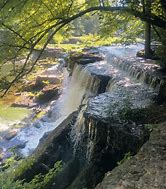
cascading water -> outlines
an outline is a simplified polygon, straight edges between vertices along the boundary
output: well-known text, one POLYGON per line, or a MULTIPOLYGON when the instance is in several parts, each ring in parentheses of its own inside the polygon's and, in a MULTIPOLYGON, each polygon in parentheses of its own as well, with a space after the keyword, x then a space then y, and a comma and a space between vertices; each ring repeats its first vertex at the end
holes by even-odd
POLYGON ((143 124, 144 120, 138 121, 137 118, 142 119, 139 113, 146 113, 141 109, 153 104, 153 99, 156 95, 156 86, 153 88, 150 83, 145 82, 145 77, 148 78, 148 74, 144 74, 143 66, 139 69, 134 67, 138 67, 135 63, 133 53, 137 51, 126 48, 111 48, 106 47, 100 49, 107 57, 105 61, 99 61, 94 63, 86 62, 87 59, 83 61, 78 60, 73 72, 72 77, 64 80, 65 86, 61 96, 52 106, 50 112, 44 117, 38 121, 41 125, 39 129, 34 127, 36 123, 33 123, 31 129, 21 130, 20 139, 22 134, 22 140, 27 140, 26 147, 21 151, 25 156, 38 145, 39 139, 43 136, 45 132, 52 130, 65 120, 61 125, 50 134, 39 148, 34 155, 41 151, 40 155, 36 157, 38 161, 29 169, 28 167, 28 173, 36 167, 37 173, 42 172, 40 168, 43 164, 43 169, 52 167, 55 162, 60 159, 65 166, 55 179, 51 188, 92 188, 100 181, 102 177, 108 170, 112 170, 127 152, 135 153, 139 150, 141 145, 147 140, 148 136, 143 124), (135 120, 128 116, 125 120, 121 116, 126 116, 126 112, 134 116, 135 120), (127 63, 130 55, 130 61, 133 57, 133 62, 127 63), (30 130, 33 132, 31 137, 30 130), (62 177, 64 184, 61 185, 62 181, 62 177), (60 182, 57 182, 60 176, 60 182), (127 60, 123 59, 124 56, 127 60), (78 110, 76 114, 75 110, 78 110), (74 156, 73 154, 74 147, 74 156))
POLYGON ((160 66, 155 64, 155 62, 151 60, 146 60, 142 58, 136 57, 135 56, 137 51, 144 47, 141 45, 136 45, 138 46, 120 47, 107 47, 101 48, 101 50, 106 56, 107 62, 122 71, 126 72, 127 75, 137 80, 139 80, 143 83, 145 83, 149 86, 157 90, 158 90, 163 81, 161 78, 162 77, 160 73, 158 71, 160 68, 160 66))
MULTIPOLYGON (((44 136, 44 134, 54 129, 73 112, 77 110, 79 107, 81 103, 85 103, 86 99, 90 96, 96 94, 98 88, 99 82, 99 80, 94 77, 87 71, 86 67, 81 66, 76 64, 71 78, 64 78, 64 82, 63 91, 61 95, 57 101, 53 103, 53 104, 48 114, 42 118, 36 121, 27 127, 21 130, 20 133, 12 140, 16 140, 24 141, 26 145, 25 146, 24 148, 20 150, 21 153, 26 156, 30 153, 36 148, 39 143, 40 139, 44 136)), ((66 69, 65 72, 66 74, 66 69)))
POLYGON ((93 123, 92 125, 90 121, 85 127, 85 114, 96 119, 106 120, 111 118, 109 116, 116 116, 121 109, 125 109, 126 104, 131 108, 135 109, 144 108, 152 104, 157 94, 160 84, 163 80, 159 80, 155 72, 158 67, 157 65, 146 63, 147 62, 139 63, 144 60, 135 57, 137 51, 142 47, 137 46, 133 46, 129 48, 123 47, 108 47, 100 48, 101 52, 105 54, 106 58, 106 61, 102 61, 86 65, 86 69, 93 75, 95 75, 98 79, 101 75, 110 78, 108 83, 105 89, 102 94, 98 95, 87 100, 87 104, 79 113, 77 121, 73 127, 71 136, 74 144, 75 152, 78 150, 80 153, 82 146, 81 144, 84 136, 87 135, 86 158, 88 160, 90 160, 94 145, 93 141, 95 133, 95 128, 92 128, 93 123))
MULTIPOLYGON (((156 94, 154 90, 150 86, 156 86, 160 85, 160 79, 157 85, 157 80, 155 76, 149 79, 148 85, 143 84, 147 75, 147 70, 152 70, 153 73, 156 67, 157 66, 151 66, 143 67, 147 64, 137 65, 136 63, 139 59, 134 58, 136 53, 141 47, 133 46, 129 48, 121 47, 106 47, 100 48, 100 52, 106 56, 106 60, 88 64, 84 65, 76 64, 73 71, 71 79, 67 77, 64 80, 64 88, 62 93, 58 100, 54 102, 48 114, 44 117, 36 121, 29 126, 20 131, 20 132, 15 139, 23 141, 26 143, 25 148, 21 149, 21 153, 24 155, 27 155, 36 148, 44 134, 51 131, 55 128, 74 111, 78 109, 81 110, 79 114, 76 122, 72 129, 71 134, 71 138, 74 144, 74 148, 76 149, 82 136, 85 131, 84 124, 84 114, 87 109, 87 104, 89 103, 89 99, 94 99, 95 106, 91 106, 93 107, 91 111, 94 115, 104 117, 107 109, 110 109, 111 105, 113 107, 112 103, 121 105, 120 100, 124 99, 130 100, 135 107, 144 107, 152 103, 152 99, 156 94), (105 88, 99 91, 102 79, 106 79, 105 88), (103 93, 107 92, 106 96, 98 95, 98 93, 103 93), (107 96, 111 99, 110 101, 111 103, 106 102, 107 96)), ((89 151, 92 151, 93 147, 92 141, 90 136, 88 147, 89 151)), ((87 152, 87 157, 91 158, 90 157, 90 152, 87 152)), ((91 131, 91 128, 88 129, 91 131)))
POLYGON ((93 94, 96 93, 97 88, 99 84, 99 81, 94 78, 87 70, 85 66, 85 69, 83 66, 76 64, 73 72, 71 80, 69 84, 64 92, 62 96, 61 108, 60 112, 62 112, 62 114, 68 114, 76 110, 79 106, 80 105, 83 98, 87 98, 85 97, 93 94))

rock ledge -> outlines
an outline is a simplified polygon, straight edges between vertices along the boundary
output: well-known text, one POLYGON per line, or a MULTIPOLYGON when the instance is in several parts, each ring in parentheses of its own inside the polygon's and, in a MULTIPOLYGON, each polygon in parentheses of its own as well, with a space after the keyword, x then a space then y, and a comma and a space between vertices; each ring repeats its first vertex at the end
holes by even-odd
POLYGON ((145 143, 139 152, 139 153, 129 160, 127 160, 121 165, 117 167, 112 171, 107 173, 104 178, 102 182, 95 188, 98 189, 165 189, 166 187, 166 139, 165 141, 166 136, 166 132, 165 127, 166 127, 166 123, 163 123, 158 125, 156 129, 152 132, 150 139, 147 143, 145 143))

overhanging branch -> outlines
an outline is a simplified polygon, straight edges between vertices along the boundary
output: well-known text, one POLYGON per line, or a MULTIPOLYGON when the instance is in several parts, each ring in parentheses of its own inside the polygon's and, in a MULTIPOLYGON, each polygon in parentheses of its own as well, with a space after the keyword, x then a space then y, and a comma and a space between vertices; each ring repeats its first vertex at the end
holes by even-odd
POLYGON ((32 46, 22 69, 18 74, 13 80, 7 88, 4 93, 4 95, 5 95, 12 85, 24 76, 31 72, 39 59, 40 59, 41 55, 48 44, 55 34, 62 28, 74 20, 86 14, 94 11, 117 12, 125 12, 129 13, 138 18, 144 21, 146 21, 152 24, 153 25, 166 29, 166 21, 157 16, 153 14, 149 15, 147 15, 143 12, 140 12, 136 10, 133 10, 127 7, 108 7, 98 6, 96 7, 91 7, 76 14, 68 18, 60 20, 53 25, 46 29, 40 37, 36 40, 32 46), (42 50, 40 52, 38 57, 32 65, 30 69, 25 72, 24 73, 24 68, 25 68, 32 52, 35 47, 51 29, 55 29, 54 30, 49 37, 43 46, 42 50))

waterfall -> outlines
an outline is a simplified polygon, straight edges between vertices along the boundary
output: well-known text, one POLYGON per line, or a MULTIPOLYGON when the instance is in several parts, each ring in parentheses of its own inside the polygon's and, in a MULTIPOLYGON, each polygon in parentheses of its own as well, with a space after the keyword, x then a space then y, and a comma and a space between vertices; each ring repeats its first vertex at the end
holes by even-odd
POLYGON ((69 84, 66 88, 66 89, 62 95, 62 101, 60 110, 61 114, 63 114, 67 115, 78 109, 81 104, 83 99, 87 98, 89 96, 94 95, 97 91, 99 84, 100 81, 95 78, 95 77, 91 75, 91 73, 87 71, 86 67, 81 66, 83 65, 76 64, 73 71, 70 83, 69 84))
POLYGON ((26 142, 25 148, 21 150, 21 154, 27 155, 36 148, 44 134, 53 130, 74 111, 78 110, 80 111, 76 122, 71 131, 71 139, 73 143, 75 153, 85 131, 88 133, 88 144, 87 149, 89 149, 86 156, 90 159, 90 152, 93 148, 92 130, 95 134, 95 128, 85 128, 85 119, 84 114, 88 106, 89 101, 95 99, 97 96, 96 104, 92 111, 94 115, 101 117, 105 115, 106 110, 114 107, 116 103, 120 104, 122 100, 129 100, 135 108, 139 108, 144 107, 152 103, 152 99, 156 94, 156 90, 162 82, 158 77, 156 73, 157 66, 145 62, 141 63, 139 62, 144 60, 138 58, 134 58, 135 54, 138 49, 133 47, 129 48, 116 47, 105 47, 100 49, 101 53, 104 53, 106 58, 104 61, 100 61, 84 65, 78 64, 76 63, 71 77, 67 76, 64 80, 64 84, 62 93, 58 100, 53 103, 48 114, 42 118, 36 121, 27 127, 21 130, 16 139, 26 142), (111 103, 110 105, 106 100, 108 95, 111 103), (106 96, 99 95, 99 93, 106 93, 106 96), (97 103, 99 99, 100 103, 97 103))
POLYGON ((108 63, 115 67, 119 69, 123 72, 124 71, 125 72, 131 77, 137 80, 139 80, 143 83, 144 83, 153 88, 157 90, 159 89, 161 84, 162 84, 162 80, 160 79, 159 78, 159 74, 160 75, 158 71, 160 67, 159 65, 155 64, 155 62, 151 60, 146 60, 142 58, 137 57, 133 57, 133 55, 135 56, 139 48, 141 48, 138 44, 138 48, 137 46, 133 47, 133 45, 131 50, 131 47, 109 47, 101 48, 102 51, 105 52, 106 58, 108 63))
MULTIPOLYGON (((71 78, 67 77, 68 78, 64 78, 63 86, 63 90, 61 95, 57 101, 53 103, 48 115, 47 115, 42 118, 37 120, 33 123, 27 127, 21 130, 20 133, 12 140, 19 140, 25 142, 25 147, 19 151, 21 152, 21 153, 26 156, 33 152, 33 151, 37 146, 38 145, 40 140, 44 135, 45 134, 53 130, 54 129, 65 119, 73 112, 77 110, 78 110, 79 106, 85 104, 89 96, 92 96, 96 94, 99 86, 100 80, 95 78, 96 77, 91 75, 91 74, 84 66, 76 64, 73 71, 72 76, 71 78)), ((67 75, 66 70, 65 71, 65 75, 67 75)))
POLYGON ((103 120, 108 118, 112 115, 116 115, 119 110, 123 108, 127 105, 134 109, 144 108, 152 104, 154 98, 157 94, 157 91, 163 80, 159 80, 156 74, 157 65, 146 63, 147 62, 140 63, 141 59, 135 57, 135 54, 138 49, 137 47, 133 50, 125 48, 104 47, 104 51, 102 47, 100 52, 104 52, 107 60, 86 65, 85 69, 89 71, 91 75, 95 75, 96 78, 100 78, 101 74, 104 77, 110 77, 109 81, 105 89, 101 95, 97 94, 93 97, 86 100, 86 104, 81 110, 79 114, 76 122, 72 129, 71 136, 74 146, 74 152, 77 152, 86 156, 86 160, 90 162, 92 152, 94 147, 94 140, 96 133, 96 129, 93 124, 93 120, 87 123, 85 116, 87 114, 92 115, 98 119, 102 119, 103 120), (84 144, 86 139, 86 154, 83 148, 83 142, 84 144), (110 110, 110 115, 107 114, 110 110), (90 109, 88 113, 88 109, 90 109))

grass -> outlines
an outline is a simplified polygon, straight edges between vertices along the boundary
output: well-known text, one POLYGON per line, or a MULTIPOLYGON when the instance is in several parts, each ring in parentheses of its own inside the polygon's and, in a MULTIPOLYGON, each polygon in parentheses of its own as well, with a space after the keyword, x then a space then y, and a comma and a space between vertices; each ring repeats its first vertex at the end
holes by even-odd
POLYGON ((126 161, 131 159, 132 157, 131 152, 127 152, 124 156, 123 159, 118 162, 117 161, 117 165, 121 165, 126 161))

